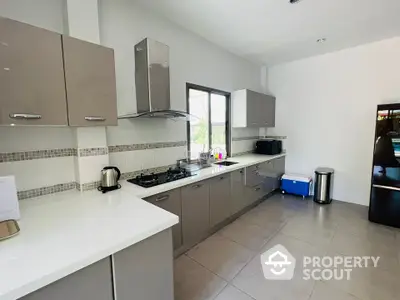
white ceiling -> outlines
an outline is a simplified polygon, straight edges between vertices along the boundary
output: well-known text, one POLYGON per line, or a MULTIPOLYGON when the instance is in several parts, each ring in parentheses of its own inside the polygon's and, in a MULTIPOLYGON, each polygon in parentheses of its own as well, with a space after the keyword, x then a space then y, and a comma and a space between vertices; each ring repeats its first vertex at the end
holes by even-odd
POLYGON ((400 0, 302 0, 296 4, 289 4, 289 0, 135 0, 142 5, 216 44, 234 53, 256 62, 271 65, 315 55, 400 35, 400 0), (317 38, 328 38, 325 44, 316 43, 317 38))

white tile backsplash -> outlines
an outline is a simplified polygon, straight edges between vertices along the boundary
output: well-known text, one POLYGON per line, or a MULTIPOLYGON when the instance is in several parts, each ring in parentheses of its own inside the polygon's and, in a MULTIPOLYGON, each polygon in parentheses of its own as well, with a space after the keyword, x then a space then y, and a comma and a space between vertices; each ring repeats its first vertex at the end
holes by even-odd
POLYGON ((163 142, 184 141, 187 139, 186 134, 186 122, 182 121, 176 121, 165 119, 159 119, 137 118, 139 119, 123 120, 119 120, 119 125, 115 127, 107 127, 107 141, 108 145, 122 145, 131 144, 150 143, 163 142))
POLYGON ((73 148, 75 144, 72 129, 67 127, 29 127, 25 126, 17 127, 0 127, 0 152, 13 152, 37 150, 52 149, 73 148))
POLYGON ((94 182, 100 180, 101 176, 100 177, 101 171, 104 167, 109 165, 109 159, 108 155, 99 155, 101 156, 79 157, 79 183, 82 184, 94 182))
POLYGON ((107 146, 106 129, 105 127, 79 127, 81 128, 77 128, 73 129, 76 141, 76 147, 79 148, 90 148, 103 147, 107 146))
POLYGON ((19 191, 43 187, 75 181, 74 166, 74 157, 60 157, 56 158, 52 158, 23 161, 3 163, 0 163, 0 176, 13 175, 16 177, 17 188, 19 191))
POLYGON ((255 146, 255 140, 245 140, 241 141, 233 141, 232 144, 232 153, 233 155, 239 153, 248 152, 254 150, 255 146))

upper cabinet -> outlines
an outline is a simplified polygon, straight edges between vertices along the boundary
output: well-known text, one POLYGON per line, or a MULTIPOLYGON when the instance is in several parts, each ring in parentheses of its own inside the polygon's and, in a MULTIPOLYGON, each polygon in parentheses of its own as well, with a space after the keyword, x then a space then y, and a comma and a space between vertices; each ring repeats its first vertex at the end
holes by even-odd
POLYGON ((114 55, 113 49, 108 48, 66 36, 62 36, 64 56, 65 82, 68 106, 68 117, 70 126, 104 126, 117 125, 117 108, 116 85, 114 55))
POLYGON ((0 125, 53 125, 57 126, 68 125, 62 53, 61 35, 56 33, 12 20, 0 17, 0 125))
POLYGON ((245 89, 233 92, 231 96, 232 102, 232 121, 233 127, 275 127, 275 105, 276 101, 275 97, 260 93, 245 89))
POLYGON ((117 109, 116 86, 114 54, 113 50, 99 45, 86 42, 16 21, 0 17, 0 125, 98 126, 104 126, 117 125, 117 109))

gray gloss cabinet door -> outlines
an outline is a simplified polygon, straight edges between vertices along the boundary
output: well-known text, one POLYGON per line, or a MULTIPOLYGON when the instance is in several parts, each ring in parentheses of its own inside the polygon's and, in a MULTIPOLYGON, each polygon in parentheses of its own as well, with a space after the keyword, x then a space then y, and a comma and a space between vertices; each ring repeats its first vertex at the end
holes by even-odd
MULTIPOLYGON (((114 261, 114 276, 116 296, 116 300, 174 300, 173 261, 173 253, 171 229, 167 229, 113 255, 114 261)), ((71 298, 68 300, 87 300, 83 298, 71 298)), ((130 230, 126 228, 123 230, 130 230)))
POLYGON ((243 209, 247 206, 248 202, 246 201, 245 188, 245 178, 244 180, 245 174, 244 169, 240 169, 242 170, 238 170, 231 173, 231 206, 230 204, 232 216, 234 214, 235 214, 243 209))
POLYGON ((26 125, 67 125, 67 106, 66 101, 62 52, 61 35, 53 32, 16 21, 0 17, 0 124, 5 125, 13 124, 26 125))
POLYGON ((264 123, 263 124, 263 127, 275 127, 276 99, 275 97, 268 95, 264 95, 263 93, 262 98, 262 116, 263 116, 260 122, 264 123))
POLYGON ((104 259, 76 272, 51 284, 28 295, 21 298, 23 300, 69 300, 74 299, 81 300, 113 300, 112 276, 111 269, 111 263, 110 256, 104 259))
POLYGON ((210 188, 210 227, 213 227, 218 224, 229 218, 231 214, 231 210, 230 208, 231 204, 230 181, 230 174, 224 174, 209 180, 210 188))
POLYGON ((203 181, 181 188, 182 200, 182 222, 183 244, 186 245, 190 245, 199 241, 205 236, 210 227, 210 220, 209 216, 210 208, 209 185, 207 181, 203 181))
POLYGON ((260 100, 259 93, 249 90, 246 91, 247 95, 246 99, 247 103, 247 127, 260 127, 260 117, 261 119, 260 112, 260 100))
POLYGON ((179 223, 172 227, 173 243, 174 249, 178 249, 182 244, 182 213, 181 208, 182 204, 181 197, 181 193, 180 189, 176 189, 171 191, 146 198, 145 200, 167 211, 179 216, 179 223))
POLYGON ((69 126, 106 126, 117 125, 117 107, 116 84, 114 54, 113 49, 108 48, 67 36, 62 37, 63 43, 65 78, 65 84, 67 93, 68 113, 69 126))

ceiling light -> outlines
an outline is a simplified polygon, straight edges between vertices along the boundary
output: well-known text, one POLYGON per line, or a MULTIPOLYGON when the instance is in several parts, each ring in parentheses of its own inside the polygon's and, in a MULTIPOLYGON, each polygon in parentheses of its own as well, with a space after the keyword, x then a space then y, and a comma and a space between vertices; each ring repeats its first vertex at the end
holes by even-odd
POLYGON ((326 42, 327 39, 325 38, 321 38, 317 39, 316 43, 317 41, 317 43, 321 43, 321 44, 326 42))

